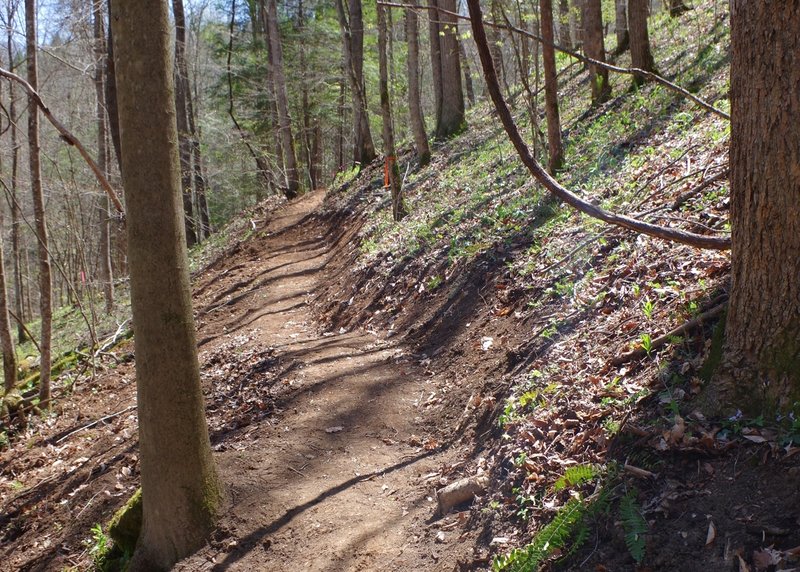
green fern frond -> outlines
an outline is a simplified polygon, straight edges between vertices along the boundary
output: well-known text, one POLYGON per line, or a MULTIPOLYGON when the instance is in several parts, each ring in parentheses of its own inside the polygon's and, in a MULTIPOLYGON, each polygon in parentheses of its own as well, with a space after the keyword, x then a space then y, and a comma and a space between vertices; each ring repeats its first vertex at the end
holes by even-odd
POLYGON ((567 488, 571 488, 593 480, 600 475, 600 471, 596 466, 590 465, 578 465, 567 469, 564 475, 558 479, 554 485, 554 489, 558 492, 567 488))
POLYGON ((619 513, 625 535, 625 542, 629 552, 636 562, 639 563, 644 559, 646 546, 645 536, 648 531, 648 525, 641 513, 641 508, 636 499, 636 491, 631 490, 621 499, 619 507, 619 513))
POLYGON ((586 512, 586 506, 581 499, 572 498, 559 510, 554 519, 535 536, 532 543, 523 548, 515 549, 506 555, 500 555, 493 560, 492 567, 495 572, 535 572, 540 564, 557 549, 563 548, 576 531, 578 526, 582 521, 586 512))

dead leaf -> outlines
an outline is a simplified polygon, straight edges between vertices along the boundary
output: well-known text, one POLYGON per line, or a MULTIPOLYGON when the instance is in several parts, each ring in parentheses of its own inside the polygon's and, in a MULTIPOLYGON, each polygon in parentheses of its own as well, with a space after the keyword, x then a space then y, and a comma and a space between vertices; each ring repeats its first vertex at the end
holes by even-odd
POLYGON ((669 444, 673 446, 682 440, 685 434, 685 423, 682 417, 676 414, 674 424, 670 431, 665 433, 664 436, 665 439, 669 444))
POLYGON ((739 566, 739 572, 751 572, 751 569, 740 555, 737 555, 739 566))
POLYGON ((706 541, 704 545, 708 546, 713 543, 716 537, 716 528, 713 521, 709 521, 706 541))
POLYGON ((781 554, 770 547, 753 552, 753 562, 758 572, 765 570, 772 566, 776 566, 780 564, 782 560, 781 554))

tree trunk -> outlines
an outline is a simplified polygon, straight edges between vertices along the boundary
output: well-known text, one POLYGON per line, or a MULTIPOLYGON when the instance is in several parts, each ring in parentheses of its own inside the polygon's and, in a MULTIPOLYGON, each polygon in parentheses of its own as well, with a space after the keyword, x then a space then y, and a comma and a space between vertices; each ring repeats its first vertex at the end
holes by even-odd
MULTIPOLYGON (((650 48, 647 19, 648 21, 648 0, 629 0, 628 7, 628 16, 632 67, 655 73, 655 66, 653 57, 650 48)), ((640 74, 633 75, 633 84, 638 87, 644 83, 646 78, 640 74)))
MULTIPOLYGON (((50 383, 52 319, 52 284, 50 255, 48 249, 48 235, 41 175, 39 132, 39 110, 33 98, 29 97, 28 117, 29 161, 35 228, 38 240, 39 288, 41 331, 39 344, 41 352, 40 363, 40 385, 39 390, 40 408, 48 409, 51 395, 50 383)), ((37 48, 36 29, 36 11, 35 0, 25 0, 25 14, 27 66, 27 80, 34 90, 38 90, 37 48)))
POLYGON ((276 0, 269 0, 268 7, 268 17, 270 52, 278 115, 279 136, 284 162, 284 167, 286 182, 284 193, 287 199, 292 199, 298 196, 300 189, 300 184, 289 110, 281 42, 279 33, 276 0))
MULTIPOLYGON (((112 142, 114 148, 118 166, 121 173, 121 161, 120 138, 117 103, 116 80, 116 76, 114 58, 114 45, 112 29, 110 25, 108 31, 107 50, 105 76, 105 94, 106 110, 108 118, 108 124, 112 142)), ((112 0, 107 0, 109 14, 112 10, 112 0)))
POLYGON ((678 17, 691 9, 681 0, 669 0, 669 13, 671 17, 678 17))
POLYGON ((343 34, 344 56, 344 65, 350 79, 353 107, 354 143, 354 163, 364 166, 376 158, 376 154, 369 125, 366 88, 363 76, 363 51, 364 29, 361 0, 348 0, 349 21, 345 12, 343 0, 336 0, 337 13, 343 34))
POLYGON ((393 220, 398 223, 407 214, 405 208, 402 197, 400 176, 397 161, 395 147, 389 86, 387 48, 387 29, 385 9, 382 5, 377 5, 379 68, 379 87, 382 116, 384 151, 386 166, 386 173, 391 194, 393 220))
POLYGON ((753 414, 796 409, 800 396, 800 220, 800 130, 796 129, 800 121, 800 68, 789 54, 800 54, 800 0, 766 1, 733 0, 731 4, 732 59, 731 66, 731 181, 732 275, 723 366, 710 388, 723 407, 746 409, 753 414))
POLYGON ((572 49, 578 49, 584 40, 584 35, 579 24, 579 19, 582 19, 583 7, 585 0, 569 0, 568 23, 570 42, 572 49))
POLYGON ((551 0, 540 0, 541 32, 543 39, 543 64, 545 80, 545 106, 547 121, 547 125, 549 156, 549 172, 554 175, 563 163, 563 151, 558 102, 558 91, 555 54, 553 46, 553 17, 551 0))
POLYGON ((464 84, 468 101, 470 106, 475 106, 475 96, 474 83, 468 57, 465 49, 464 42, 459 37, 458 44, 460 61, 463 67, 464 79, 464 84))
MULTIPOLYGON (((21 265, 21 248, 20 233, 21 215, 17 191, 19 187, 19 144, 17 126, 18 117, 16 109, 17 102, 15 82, 9 82, 9 112, 11 147, 11 204, 12 226, 11 230, 14 279, 15 308, 17 316, 17 340, 21 344, 29 340, 24 326, 25 316, 24 295, 21 265)), ((6 46, 10 72, 15 72, 14 28, 12 24, 15 10, 9 6, 7 13, 7 42, 6 46)))
MULTIPOLYGON (((600 61, 605 62, 606 58, 603 36, 601 0, 585 0, 583 8, 583 33, 584 51, 587 57, 600 61)), ((589 65, 589 69, 592 97, 592 103, 596 105, 605 102, 610 98, 611 90, 608 78, 608 70, 594 65, 589 65)))
MULTIPOLYGON (((16 353, 12 336, 9 317, 4 254, 3 233, 0 231, 0 348, 2 351, 3 363, 4 385, 5 393, 9 392, 15 388, 17 384, 17 368, 16 353)), ((3 212, 0 208, 0 229, 4 229, 3 212)), ((9 90, 10 97, 13 97, 13 92, 9 90)))
MULTIPOLYGON (((95 82, 98 165, 107 179, 109 175, 109 155, 107 147, 107 135, 105 109, 105 88, 104 84, 106 51, 102 0, 92 0, 93 19, 95 68, 95 82)), ((110 216, 109 211, 110 207, 108 195, 103 194, 98 207, 100 211, 100 230, 98 256, 98 264, 100 279, 104 293, 106 312, 111 313, 114 306, 114 288, 111 257, 110 216)))
POLYGON ((408 102, 411 126, 418 160, 420 165, 425 165, 429 163, 431 154, 425 127, 421 101, 419 73, 418 17, 416 10, 410 9, 406 11, 406 36, 408 52, 407 59, 408 102))
POLYGON ((130 279, 134 328, 136 339, 136 365, 143 514, 143 525, 130 570, 166 570, 183 557, 200 547, 215 523, 221 501, 221 486, 212 460, 198 366, 182 212, 172 62, 170 55, 170 21, 166 3, 159 0, 114 3, 111 21, 114 28, 125 198, 128 221, 130 279))
POLYGON ((436 103, 436 124, 434 135, 436 139, 445 139, 462 131, 465 125, 465 110, 461 79, 461 73, 457 33, 458 33, 457 18, 451 14, 456 12, 456 0, 429 0, 429 5, 443 9, 429 12, 430 25, 431 52, 436 103))
POLYGON ((181 170, 181 179, 185 229, 187 244, 190 247, 198 243, 196 218, 194 214, 194 208, 191 165, 192 153, 187 114, 187 89, 188 85, 186 57, 186 30, 183 6, 183 0, 172 0, 173 12, 175 19, 175 87, 178 135, 181 170))
POLYGON ((615 0, 615 31, 617 43, 614 53, 617 55, 624 53, 629 47, 630 38, 629 36, 627 16, 627 0, 615 0))

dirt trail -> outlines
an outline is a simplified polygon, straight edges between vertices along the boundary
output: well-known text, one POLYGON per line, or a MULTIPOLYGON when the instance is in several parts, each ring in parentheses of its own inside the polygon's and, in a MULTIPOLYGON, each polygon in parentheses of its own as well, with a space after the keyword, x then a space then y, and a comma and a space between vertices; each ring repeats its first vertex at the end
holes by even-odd
POLYGON ((195 289, 202 360, 230 348, 237 355, 261 355, 273 408, 268 415, 247 416, 240 426, 212 432, 218 462, 228 487, 230 503, 219 533, 211 544, 176 567, 180 570, 284 570, 324 571, 453 569, 453 551, 447 536, 426 525, 434 513, 433 493, 437 472, 453 454, 428 451, 421 410, 426 396, 426 377, 400 346, 373 332, 323 332, 314 321, 308 304, 332 252, 324 224, 307 215, 320 205, 324 195, 317 191, 277 212, 267 228, 224 262, 224 267, 204 273, 195 289))

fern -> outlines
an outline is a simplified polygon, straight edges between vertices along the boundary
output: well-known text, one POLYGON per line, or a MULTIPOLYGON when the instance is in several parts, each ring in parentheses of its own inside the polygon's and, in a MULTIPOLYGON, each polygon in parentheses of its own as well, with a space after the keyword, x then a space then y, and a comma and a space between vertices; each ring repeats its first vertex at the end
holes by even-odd
POLYGON ((539 565, 543 561, 556 550, 564 547, 583 519, 587 510, 585 504, 579 499, 572 498, 559 510, 554 519, 535 536, 532 543, 523 548, 515 549, 506 555, 496 557, 492 565, 494 572, 535 572, 539 565))
POLYGON ((586 482, 592 481, 600 475, 598 468, 592 465, 578 465, 567 469, 564 475, 557 480, 554 486, 556 492, 577 486, 586 482))
POLYGON ((621 499, 619 507, 619 513, 625 535, 625 542, 630 554, 637 563, 641 563, 644 558, 646 546, 645 535, 648 531, 648 525, 641 513, 641 509, 636 499, 636 490, 631 490, 621 499))

